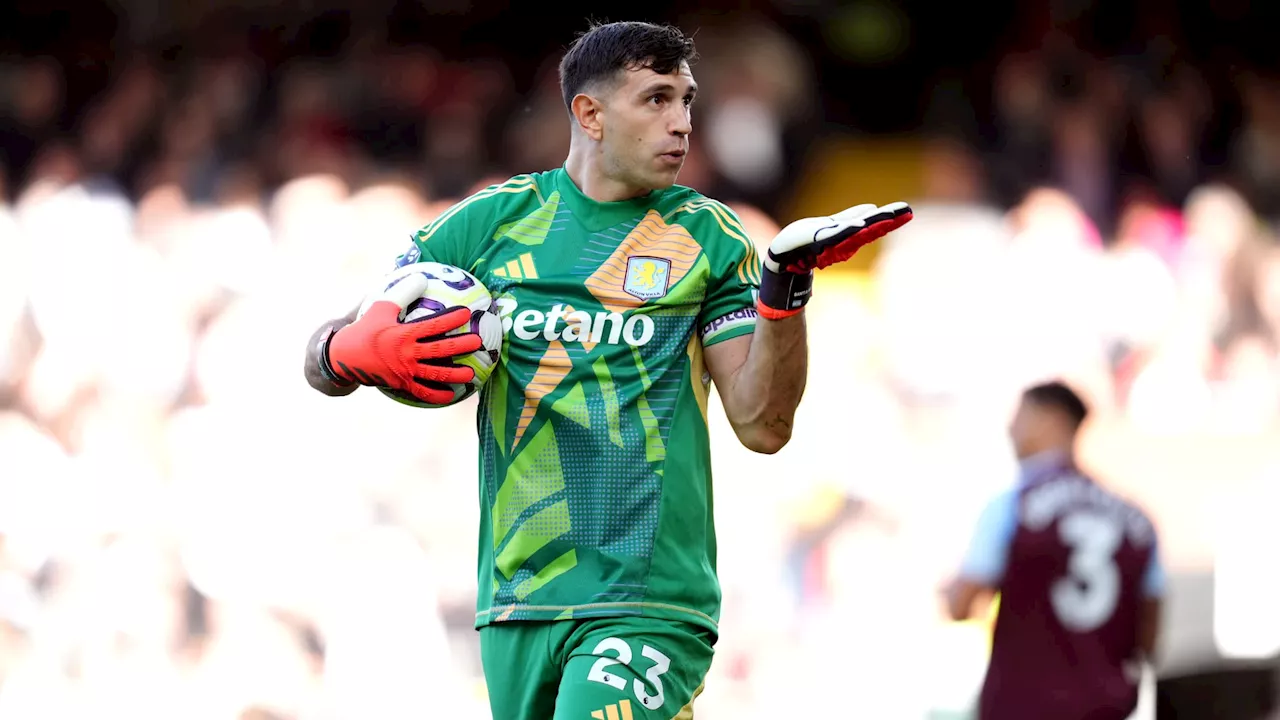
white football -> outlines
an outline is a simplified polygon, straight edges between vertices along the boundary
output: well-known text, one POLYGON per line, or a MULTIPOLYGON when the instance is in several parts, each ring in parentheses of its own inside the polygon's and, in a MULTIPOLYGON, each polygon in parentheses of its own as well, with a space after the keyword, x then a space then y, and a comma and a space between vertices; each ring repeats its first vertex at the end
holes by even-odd
POLYGON ((450 384, 455 397, 445 404, 430 404, 406 393, 388 388, 378 388, 385 394, 400 403, 423 408, 438 408, 453 405, 469 397, 481 388, 490 375, 500 356, 504 336, 497 306, 486 287, 471 274, 460 268, 436 262, 419 262, 403 266, 388 274, 379 286, 367 295, 358 312, 359 317, 389 288, 413 275, 423 275, 428 285, 418 298, 409 303, 399 317, 401 322, 409 322, 431 316, 451 307, 464 306, 472 310, 471 322, 445 334, 455 335, 473 332, 480 336, 483 344, 479 350, 467 356, 455 358, 452 362, 471 367, 476 375, 470 383, 450 384))

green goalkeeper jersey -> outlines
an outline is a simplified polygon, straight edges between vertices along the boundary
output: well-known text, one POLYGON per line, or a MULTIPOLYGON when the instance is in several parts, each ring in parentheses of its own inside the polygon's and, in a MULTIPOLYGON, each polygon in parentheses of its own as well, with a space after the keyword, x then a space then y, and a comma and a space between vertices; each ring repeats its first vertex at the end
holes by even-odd
POLYGON ((476 627, 505 621, 550 620, 639 615, 691 622, 715 631, 720 605, 707 414, 710 380, 703 363, 703 348, 754 331, 760 264, 750 238, 731 209, 686 187, 674 186, 639 199, 602 203, 586 197, 563 169, 515 177, 459 202, 418 232, 401 262, 434 261, 468 269, 486 285, 498 304, 506 337, 501 360, 481 392, 478 416, 481 518, 476 627))

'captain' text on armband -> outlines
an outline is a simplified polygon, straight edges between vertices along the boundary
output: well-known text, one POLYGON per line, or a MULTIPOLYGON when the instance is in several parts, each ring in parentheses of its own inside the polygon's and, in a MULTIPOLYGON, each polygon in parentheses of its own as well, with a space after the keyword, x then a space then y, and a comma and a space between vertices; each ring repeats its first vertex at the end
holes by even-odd
POLYGON ((758 317, 758 313, 755 307, 745 307, 729 313, 714 320, 704 326, 700 332, 704 343, 718 335, 747 325, 754 326, 758 317))

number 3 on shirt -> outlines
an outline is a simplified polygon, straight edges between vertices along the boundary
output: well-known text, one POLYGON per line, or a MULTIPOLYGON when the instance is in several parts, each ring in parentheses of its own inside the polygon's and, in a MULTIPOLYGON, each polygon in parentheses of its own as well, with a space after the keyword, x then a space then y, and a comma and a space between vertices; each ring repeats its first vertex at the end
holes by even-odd
POLYGON ((1110 619, 1116 608, 1121 587, 1119 570, 1113 559, 1122 539, 1122 528, 1116 520, 1103 514, 1086 511, 1076 511, 1066 515, 1059 522, 1059 538, 1070 550, 1066 575, 1055 582, 1051 590, 1051 603, 1058 618, 1066 628, 1079 632, 1089 632, 1103 625, 1110 619))
MULTIPOLYGON (((617 655, 616 659, 608 657, 599 657, 592 666, 588 675, 588 680, 609 685, 619 690, 626 690, 626 681, 623 677, 606 672, 607 668, 619 664, 630 667, 632 659, 632 647, 621 639, 610 637, 600 641, 592 652, 593 655, 600 655, 613 650, 617 655)), ((638 701, 648 710, 658 710, 664 703, 662 677, 670 668, 670 660, 665 654, 645 644, 641 649, 641 655, 653 663, 645 674, 645 678, 657 694, 649 695, 643 682, 637 678, 633 682, 633 691, 638 701)))

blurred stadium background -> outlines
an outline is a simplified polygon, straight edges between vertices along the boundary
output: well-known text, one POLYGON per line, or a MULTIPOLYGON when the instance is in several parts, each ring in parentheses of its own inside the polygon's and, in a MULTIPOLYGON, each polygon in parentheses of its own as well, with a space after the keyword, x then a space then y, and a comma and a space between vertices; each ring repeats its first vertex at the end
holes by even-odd
POLYGON ((1280 75, 1276 71, 1280 3, 1163 0, 931 3, 918 0, 720 0, 607 4, 404 0, 9 0, 0 7, 0 718, 276 719, 488 717, 472 623, 477 512, 473 402, 442 412, 413 411, 368 391, 337 401, 310 392, 300 374, 305 340, 319 322, 346 311, 407 246, 408 234, 470 191, 507 175, 560 165, 568 144, 554 64, 587 18, 671 20, 696 33, 701 55, 693 150, 680 181, 733 204, 761 244, 789 220, 862 202, 913 201, 918 219, 847 272, 822 273, 811 313, 812 373, 794 442, 776 457, 742 451, 723 420, 714 429, 724 603, 723 637, 698 718, 963 718, 985 667, 986 626, 944 623, 936 589, 954 567, 982 502, 1013 479, 1005 420, 1024 384, 1058 374, 1084 388, 1097 411, 1081 451, 1096 471, 1147 506, 1159 523, 1172 579, 1165 647, 1143 717, 1274 718, 1280 635, 1280 354, 1280 75))

